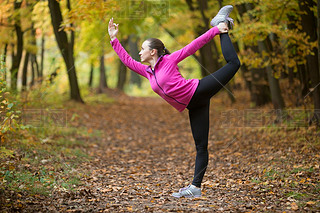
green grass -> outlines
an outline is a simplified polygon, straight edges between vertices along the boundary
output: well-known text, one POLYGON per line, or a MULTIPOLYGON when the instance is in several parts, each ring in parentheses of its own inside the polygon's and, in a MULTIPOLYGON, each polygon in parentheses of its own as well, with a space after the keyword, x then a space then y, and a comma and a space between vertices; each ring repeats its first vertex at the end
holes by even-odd
POLYGON ((75 186, 79 185, 81 184, 79 175, 71 175, 67 167, 63 167, 67 178, 60 178, 56 176, 57 172, 53 171, 49 171, 45 166, 41 166, 38 171, 33 172, 26 170, 25 171, 21 170, 3 170, 3 167, 0 171, 0 173, 3 177, 3 182, 6 186, 6 190, 13 190, 17 192, 23 192, 28 191, 30 195, 40 194, 45 195, 49 195, 51 191, 54 187, 62 187, 68 190, 73 190, 75 186))
POLYGON ((302 198, 306 196, 306 194, 293 191, 291 191, 285 194, 286 197, 289 197, 299 200, 302 198))
POLYGON ((262 181, 261 180, 256 178, 252 178, 251 181, 253 183, 260 184, 262 181))
POLYGON ((302 172, 306 172, 310 173, 314 172, 314 168, 312 167, 305 168, 303 167, 297 167, 299 168, 295 168, 290 171, 291 174, 296 174, 302 172))
MULTIPOLYGON (((82 165, 86 162, 90 161, 91 157, 86 153, 91 143, 96 143, 102 136, 103 132, 83 127, 73 127, 69 125, 78 114, 74 113, 71 118, 67 117, 68 108, 80 108, 85 106, 79 103, 69 101, 69 92, 65 89, 63 89, 61 84, 52 84, 45 82, 30 91, 13 94, 14 100, 16 99, 18 108, 24 108, 20 118, 20 128, 13 132, 7 133, 5 141, 0 141, 0 190, 5 191, 11 191, 32 194, 42 194, 47 195, 51 193, 53 189, 73 190, 78 186, 82 184, 81 179, 88 175, 82 165), (56 117, 52 116, 55 111, 63 113, 55 116, 66 116, 66 120, 60 125, 57 121, 62 117, 56 117), (46 116, 40 118, 43 112, 46 116)), ((94 105, 98 103, 106 105, 112 103, 114 100, 105 94, 97 94, 87 87, 82 85, 81 90, 82 99, 86 102, 86 106, 94 105)))
POLYGON ((72 190, 79 185, 81 185, 81 178, 86 175, 86 171, 81 168, 82 163, 90 161, 91 157, 86 152, 89 146, 88 141, 97 141, 102 134, 100 131, 92 130, 89 131, 85 128, 76 128, 72 127, 60 128, 52 126, 50 127, 36 128, 32 127, 25 130, 20 134, 12 134, 10 140, 6 143, 2 143, 0 149, 0 189, 8 190, 18 192, 27 192, 30 194, 39 194, 48 195, 55 188, 62 188, 65 190, 72 190), (81 170, 81 173, 74 171, 81 170))
POLYGON ((274 179, 282 180, 286 180, 284 179, 288 178, 289 174, 288 173, 284 171, 280 171, 276 169, 270 169, 265 172, 264 177, 268 180, 276 180, 274 179))
MULTIPOLYGON (((45 195, 49 194, 49 193, 48 189, 52 187, 54 183, 54 179, 49 176, 41 170, 37 173, 33 173, 29 171, 23 171, 11 170, 13 171, 5 170, 3 180, 6 185, 8 189, 13 190, 18 192, 25 191, 29 191, 31 195, 32 194, 45 194, 45 195)), ((0 172, 3 173, 3 171, 0 172)))
POLYGON ((85 103, 89 104, 102 103, 110 103, 114 102, 114 99, 109 97, 105 94, 97 94, 93 95, 87 94, 89 95, 84 96, 84 98, 83 98, 85 102, 85 103))

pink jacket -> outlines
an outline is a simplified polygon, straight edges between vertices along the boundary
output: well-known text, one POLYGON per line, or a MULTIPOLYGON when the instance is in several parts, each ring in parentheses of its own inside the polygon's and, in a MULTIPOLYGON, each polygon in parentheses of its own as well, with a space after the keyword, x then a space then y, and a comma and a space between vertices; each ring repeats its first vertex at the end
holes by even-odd
POLYGON ((160 56, 152 71, 151 66, 148 66, 134 60, 121 45, 117 38, 110 42, 113 48, 118 55, 121 61, 129 68, 135 72, 147 78, 148 79, 153 90, 171 105, 181 112, 187 107, 199 83, 199 79, 189 79, 187 80, 181 76, 177 64, 187 57, 195 53, 199 49, 207 43, 214 37, 220 33, 218 27, 214 27, 209 30, 194 40, 183 48, 168 55, 160 56))

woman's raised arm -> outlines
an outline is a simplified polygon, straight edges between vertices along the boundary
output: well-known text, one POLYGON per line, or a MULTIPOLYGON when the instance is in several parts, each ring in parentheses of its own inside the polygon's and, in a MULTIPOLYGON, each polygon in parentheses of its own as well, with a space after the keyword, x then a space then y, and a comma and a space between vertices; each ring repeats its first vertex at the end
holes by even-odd
POLYGON ((211 40, 212 38, 221 33, 226 33, 228 32, 228 28, 226 24, 227 23, 220 23, 219 25, 210 29, 206 32, 181 49, 170 54, 169 56, 171 60, 175 61, 175 63, 178 63, 187 57, 193 54, 211 40))
POLYGON ((118 25, 120 24, 116 24, 113 22, 113 18, 111 18, 109 22, 108 29, 108 31, 111 41, 110 43, 122 62, 130 69, 139 74, 147 78, 147 70, 146 72, 147 65, 142 64, 139 62, 134 60, 127 52, 123 47, 118 40, 116 36, 119 30, 118 29, 118 25))

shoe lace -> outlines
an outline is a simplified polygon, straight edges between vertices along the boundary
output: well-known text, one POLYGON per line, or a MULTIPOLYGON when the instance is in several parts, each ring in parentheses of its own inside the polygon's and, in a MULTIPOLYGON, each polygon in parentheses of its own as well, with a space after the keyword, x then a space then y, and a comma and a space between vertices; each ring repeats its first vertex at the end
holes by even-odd
POLYGON ((233 27, 234 25, 234 20, 232 18, 228 17, 226 19, 233 27))
POLYGON ((188 186, 180 189, 179 192, 180 193, 188 189, 191 185, 188 186))

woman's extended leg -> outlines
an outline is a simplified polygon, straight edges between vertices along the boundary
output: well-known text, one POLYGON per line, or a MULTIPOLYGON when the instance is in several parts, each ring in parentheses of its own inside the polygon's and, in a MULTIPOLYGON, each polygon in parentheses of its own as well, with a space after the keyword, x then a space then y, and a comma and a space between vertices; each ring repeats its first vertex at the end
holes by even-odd
POLYGON ((220 34, 220 40, 222 52, 227 64, 215 72, 207 76, 200 80, 200 84, 194 96, 196 96, 195 99, 200 99, 205 101, 209 99, 225 86, 233 77, 238 70, 240 66, 240 62, 237 55, 229 36, 228 33, 220 34))

